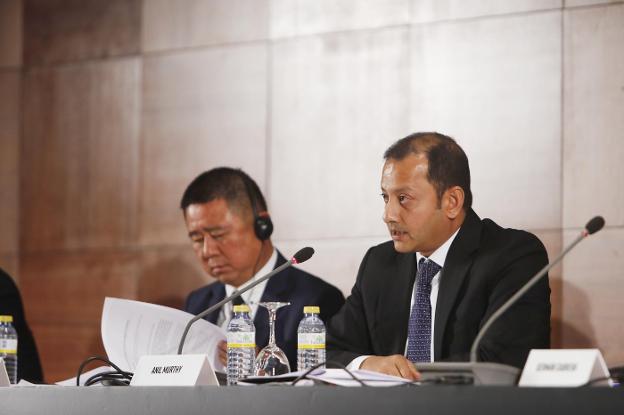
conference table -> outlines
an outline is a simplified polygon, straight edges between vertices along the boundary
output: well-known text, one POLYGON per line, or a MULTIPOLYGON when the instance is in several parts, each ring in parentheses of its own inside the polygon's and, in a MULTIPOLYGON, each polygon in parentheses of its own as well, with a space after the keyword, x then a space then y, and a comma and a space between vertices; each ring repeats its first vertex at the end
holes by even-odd
POLYGON ((206 386, 184 387, 75 387, 43 386, 0 388, 0 414, 14 415, 25 414, 65 415, 80 414, 204 414, 294 414, 298 415, 365 414, 494 414, 498 415, 571 414, 624 414, 624 388, 591 387, 575 388, 533 388, 478 386, 444 386, 438 385, 373 388, 369 387, 305 386, 266 386, 226 387, 206 386))

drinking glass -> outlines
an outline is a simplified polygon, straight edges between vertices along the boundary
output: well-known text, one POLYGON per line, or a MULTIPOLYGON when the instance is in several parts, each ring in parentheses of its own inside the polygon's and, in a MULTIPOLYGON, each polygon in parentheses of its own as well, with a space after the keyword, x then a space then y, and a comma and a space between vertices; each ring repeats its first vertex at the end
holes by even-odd
POLYGON ((276 310, 282 307, 290 305, 290 302, 263 302, 258 304, 267 309, 269 316, 269 321, 270 335, 268 345, 261 350, 256 358, 255 365, 255 376, 273 376, 283 374, 290 372, 290 368, 288 360, 285 354, 277 345, 275 341, 275 330, 276 310))

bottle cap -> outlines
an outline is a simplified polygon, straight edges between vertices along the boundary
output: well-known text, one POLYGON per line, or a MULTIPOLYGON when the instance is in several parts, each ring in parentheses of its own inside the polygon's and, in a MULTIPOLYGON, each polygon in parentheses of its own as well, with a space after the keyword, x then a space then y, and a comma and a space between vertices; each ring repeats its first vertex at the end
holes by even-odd
POLYGON ((319 314, 320 312, 320 307, 316 306, 305 306, 303 311, 304 311, 305 314, 313 313, 314 314, 319 314))
POLYGON ((13 316, 11 315, 0 315, 0 322, 11 323, 13 322, 13 316))
POLYGON ((233 310, 233 312, 250 312, 250 310, 249 306, 245 304, 240 304, 242 305, 234 305, 233 310))

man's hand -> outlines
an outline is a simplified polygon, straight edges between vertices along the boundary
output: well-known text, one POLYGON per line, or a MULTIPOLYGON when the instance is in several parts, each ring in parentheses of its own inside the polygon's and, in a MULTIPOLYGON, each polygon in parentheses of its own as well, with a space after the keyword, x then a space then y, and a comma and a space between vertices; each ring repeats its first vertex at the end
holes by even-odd
POLYGON ((360 369, 374 371, 390 375, 402 377, 414 381, 420 379, 420 374, 416 369, 412 362, 411 362, 402 355, 396 354, 397 355, 385 356, 371 356, 365 359, 361 364, 360 369))
POLYGON ((222 341, 218 343, 218 357, 220 362, 225 366, 227 366, 227 343, 226 341, 222 341))
MULTIPOLYGON (((221 363, 225 366, 227 367, 227 343, 226 341, 222 341, 218 343, 218 358, 221 363)), ((259 352, 259 349, 260 348, 256 347, 256 356, 259 352)))

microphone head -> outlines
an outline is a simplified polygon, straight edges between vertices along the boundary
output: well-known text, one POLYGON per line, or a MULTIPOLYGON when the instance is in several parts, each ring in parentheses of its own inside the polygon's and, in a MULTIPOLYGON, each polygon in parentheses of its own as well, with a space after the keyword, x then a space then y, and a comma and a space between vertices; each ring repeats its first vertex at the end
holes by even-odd
POLYGON ((299 264, 304 262, 311 258, 315 252, 313 248, 309 247, 304 247, 306 248, 303 248, 293 255, 291 262, 294 264, 299 264))
POLYGON ((602 229, 605 224, 605 219, 601 216, 597 216, 593 218, 586 224, 585 229, 587 232, 587 234, 592 234, 602 229))

